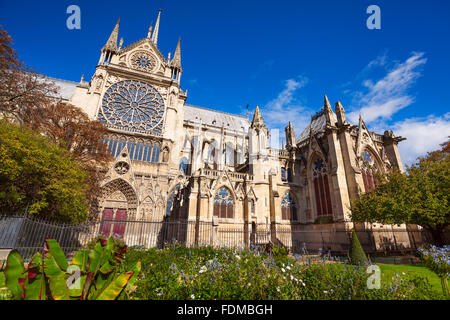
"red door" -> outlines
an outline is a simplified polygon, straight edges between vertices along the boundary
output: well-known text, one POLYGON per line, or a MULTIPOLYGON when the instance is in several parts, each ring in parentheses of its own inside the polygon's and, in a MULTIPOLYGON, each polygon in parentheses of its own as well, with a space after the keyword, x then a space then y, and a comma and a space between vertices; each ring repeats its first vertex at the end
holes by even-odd
POLYGON ((110 235, 112 222, 113 218, 113 209, 106 208, 103 210, 102 217, 101 230, 101 234, 107 237, 110 235))
POLYGON ((114 223, 113 234, 114 236, 123 237, 126 223, 125 222, 127 218, 127 214, 126 210, 122 209, 118 209, 115 216, 114 223))

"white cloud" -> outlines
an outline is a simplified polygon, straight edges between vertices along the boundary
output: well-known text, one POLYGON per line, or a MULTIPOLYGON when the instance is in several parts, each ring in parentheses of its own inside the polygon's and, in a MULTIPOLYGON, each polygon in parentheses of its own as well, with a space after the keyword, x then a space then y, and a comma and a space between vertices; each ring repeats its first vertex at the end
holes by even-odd
MULTIPOLYGON (((360 108, 349 113, 348 116, 351 121, 357 123, 360 113, 367 124, 373 121, 385 120, 390 119, 393 114, 402 109, 408 106, 414 102, 414 96, 407 93, 410 88, 422 74, 418 69, 428 61, 424 57, 424 53, 418 52, 411 55, 405 62, 397 64, 382 78, 375 82, 370 79, 365 79, 361 84, 366 88, 365 92, 356 92, 355 97, 360 108)), ((375 66, 383 66, 387 64, 385 55, 377 58, 368 64, 365 69, 369 69, 375 66)))
POLYGON ((412 118, 394 123, 392 128, 395 135, 406 137, 406 140, 399 143, 399 149, 403 163, 410 165, 420 156, 424 156, 428 152, 440 149, 440 144, 446 141, 450 134, 450 112, 442 116, 438 117, 431 115, 425 118, 412 118))
POLYGON ((280 138, 284 138, 284 128, 290 120, 297 134, 306 127, 310 119, 309 112, 306 112, 307 108, 298 102, 296 95, 299 89, 303 88, 307 84, 308 80, 306 77, 300 76, 296 78, 286 80, 284 89, 280 92, 276 98, 268 102, 265 106, 261 107, 262 115, 267 127, 271 129, 280 129, 280 138))

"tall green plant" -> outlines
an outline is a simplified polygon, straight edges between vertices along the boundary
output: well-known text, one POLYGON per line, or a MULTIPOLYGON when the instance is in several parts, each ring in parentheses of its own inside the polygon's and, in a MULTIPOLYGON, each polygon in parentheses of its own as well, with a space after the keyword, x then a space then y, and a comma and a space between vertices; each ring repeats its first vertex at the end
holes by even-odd
POLYGON ((120 265, 123 261, 127 246, 115 246, 113 238, 99 239, 92 250, 84 249, 76 252, 70 265, 59 245, 55 239, 46 239, 44 243, 44 255, 38 252, 26 268, 22 258, 17 250, 12 250, 8 256, 6 268, 4 272, 5 283, 11 297, 16 300, 44 300, 48 299, 59 300, 105 300, 124 299, 137 288, 134 284, 141 269, 140 261, 133 265, 130 271, 120 272, 120 265))
POLYGON ((368 260, 364 251, 357 236, 355 229, 353 229, 352 232, 351 246, 349 255, 351 264, 356 265, 364 265, 368 264, 368 260))

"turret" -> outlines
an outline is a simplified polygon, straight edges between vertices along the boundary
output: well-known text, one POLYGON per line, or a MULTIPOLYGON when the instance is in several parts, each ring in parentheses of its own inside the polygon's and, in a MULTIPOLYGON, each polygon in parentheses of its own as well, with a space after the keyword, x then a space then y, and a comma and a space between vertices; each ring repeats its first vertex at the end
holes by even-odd
POLYGON ((344 125, 348 123, 346 120, 345 111, 341 103, 338 100, 335 105, 335 111, 337 119, 337 125, 340 126, 344 125))
POLYGON ((295 132, 291 122, 289 120, 289 124, 286 128, 285 126, 286 143, 286 147, 289 149, 295 146, 296 144, 295 132))
MULTIPOLYGON (((176 80, 179 85, 180 81, 182 72, 181 59, 181 38, 179 38, 175 52, 172 60, 171 60, 169 65, 171 69, 171 75, 172 79, 176 80)), ((169 55, 169 59, 170 61, 170 57, 169 55)))
MULTIPOLYGON (((120 18, 119 18, 113 30, 106 43, 101 50, 101 54, 98 65, 99 64, 106 64, 110 62, 113 55, 117 54, 120 49, 117 47, 118 37, 119 30, 120 18)), ((120 47, 122 46, 123 40, 121 40, 121 44, 120 47)))

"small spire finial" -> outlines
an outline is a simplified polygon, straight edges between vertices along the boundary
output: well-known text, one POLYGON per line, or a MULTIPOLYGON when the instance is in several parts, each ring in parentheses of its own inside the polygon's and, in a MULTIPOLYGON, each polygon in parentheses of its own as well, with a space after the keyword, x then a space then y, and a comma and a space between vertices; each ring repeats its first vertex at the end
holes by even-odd
POLYGON ((152 40, 155 45, 157 45, 159 31, 160 19, 161 14, 162 10, 163 9, 159 9, 157 20, 155 26, 152 37, 152 40))
POLYGON ((117 50, 117 45, 119 29, 120 21, 120 16, 107 42, 103 48, 108 50, 108 49, 113 51, 117 50))
POLYGON ((153 26, 152 23, 149 27, 148 31, 147 38, 151 39, 153 26))

